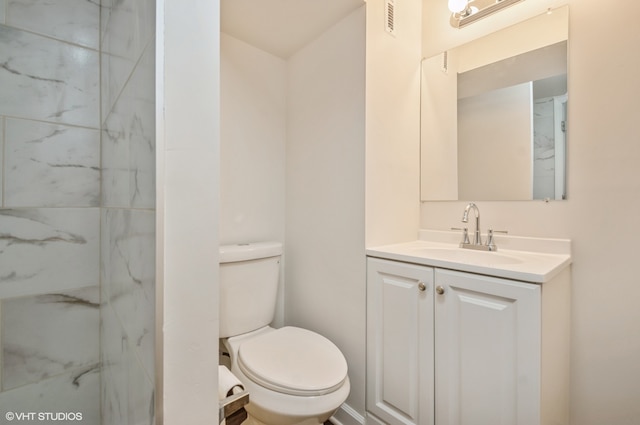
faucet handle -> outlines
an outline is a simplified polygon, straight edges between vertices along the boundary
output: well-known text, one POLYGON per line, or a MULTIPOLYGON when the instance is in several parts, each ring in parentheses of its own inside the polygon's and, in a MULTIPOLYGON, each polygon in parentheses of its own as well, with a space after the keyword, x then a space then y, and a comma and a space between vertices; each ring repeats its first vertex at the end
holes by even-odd
POLYGON ((488 246, 490 251, 497 251, 497 246, 495 245, 494 238, 494 233, 499 233, 506 234, 509 232, 505 230, 498 230, 488 229, 486 246, 487 245, 488 246))
POLYGON ((461 244, 470 244, 470 242, 468 234, 468 228, 466 227, 463 228, 451 227, 451 230, 460 230, 463 232, 461 244))

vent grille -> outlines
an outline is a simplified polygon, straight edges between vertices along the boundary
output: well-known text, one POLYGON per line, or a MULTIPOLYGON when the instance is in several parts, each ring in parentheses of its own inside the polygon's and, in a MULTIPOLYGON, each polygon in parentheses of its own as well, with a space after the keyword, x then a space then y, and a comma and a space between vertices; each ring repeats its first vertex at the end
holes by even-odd
POLYGON ((390 34, 395 36, 396 32, 395 27, 395 0, 385 0, 385 28, 386 32, 390 34))

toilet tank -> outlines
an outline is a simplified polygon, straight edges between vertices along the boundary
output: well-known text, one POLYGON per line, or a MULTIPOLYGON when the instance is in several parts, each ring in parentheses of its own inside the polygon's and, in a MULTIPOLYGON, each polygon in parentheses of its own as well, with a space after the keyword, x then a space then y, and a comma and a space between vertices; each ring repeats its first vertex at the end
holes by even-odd
POLYGON ((278 242, 261 242, 255 243, 220 246, 220 339, 242 334, 261 328, 271 323, 274 317, 280 270, 280 263, 282 251, 282 244, 278 242))

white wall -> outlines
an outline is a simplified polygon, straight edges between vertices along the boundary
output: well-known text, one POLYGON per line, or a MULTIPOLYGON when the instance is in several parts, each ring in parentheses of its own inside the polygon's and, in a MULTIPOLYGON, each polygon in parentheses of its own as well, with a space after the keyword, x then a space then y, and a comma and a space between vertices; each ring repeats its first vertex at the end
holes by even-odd
POLYGON ((421 100, 420 161, 421 165, 420 178, 420 199, 439 200, 458 199, 458 171, 457 116, 449 111, 457 111, 458 103, 457 82, 458 56, 450 53, 442 54, 433 56, 422 61, 421 66, 421 100))
POLYGON ((158 405, 158 420, 166 425, 191 424, 210 424, 218 417, 217 393, 218 319, 218 223, 220 100, 219 85, 219 0, 158 0, 157 89, 157 184, 158 316, 162 318, 162 329, 158 330, 158 366, 161 378, 158 405))
POLYGON ((418 0, 407 0, 396 2, 395 15, 396 36, 392 36, 385 31, 384 0, 369 0, 367 4, 366 71, 366 200, 365 216, 367 246, 411 240, 416 238, 419 220, 419 155, 421 28, 422 1, 418 0))
MULTIPOLYGON (((640 13, 640 3, 618 0, 602 3, 571 0, 562 2, 569 4, 569 33, 568 201, 554 202, 479 202, 483 224, 498 229, 508 229, 511 234, 571 238, 573 245, 571 392, 573 425, 628 425, 640 423, 640 309, 636 306, 640 295, 640 286, 634 266, 637 262, 637 244, 640 238, 636 217, 640 208, 640 178, 637 165, 640 161, 637 125, 633 117, 638 115, 640 57, 635 53, 640 42, 640 31, 627 19, 640 13)), ((421 227, 443 229, 458 225, 464 202, 428 202, 421 205, 421 227)), ((544 7, 547 2, 540 2, 537 6, 544 7)))
POLYGON ((254 47, 226 34, 221 35, 221 117, 220 220, 220 244, 229 244, 271 240, 284 242, 286 103, 286 61, 254 47))
POLYGON ((317 331, 332 340, 347 357, 352 388, 347 404, 364 415, 365 304, 364 208, 365 92, 365 12, 363 7, 347 16, 290 58, 287 65, 288 76, 287 85, 288 100, 286 205, 285 322, 317 331))
MULTIPOLYGON (((224 33, 221 36, 221 80, 220 213, 219 228, 221 245, 265 241, 285 242, 285 188, 286 92, 286 61, 224 33)), ((274 326, 283 325, 284 273, 280 277, 280 286, 274 326)))

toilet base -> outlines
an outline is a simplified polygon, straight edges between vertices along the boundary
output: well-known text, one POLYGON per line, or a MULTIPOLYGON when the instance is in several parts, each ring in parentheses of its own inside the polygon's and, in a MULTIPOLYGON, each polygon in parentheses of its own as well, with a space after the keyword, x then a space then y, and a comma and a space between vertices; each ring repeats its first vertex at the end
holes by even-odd
MULTIPOLYGON (((315 418, 308 418, 298 422, 293 422, 287 424, 289 425, 322 425, 327 421, 319 421, 315 418)), ((264 423, 255 418, 250 415, 248 415, 247 419, 240 425, 275 425, 277 424, 264 423)))
POLYGON ((263 407, 250 402, 245 407, 248 417, 241 425, 323 425, 335 412, 335 410, 322 413, 318 413, 310 417, 306 415, 302 416, 298 415, 284 414, 280 412, 274 412, 263 407))

